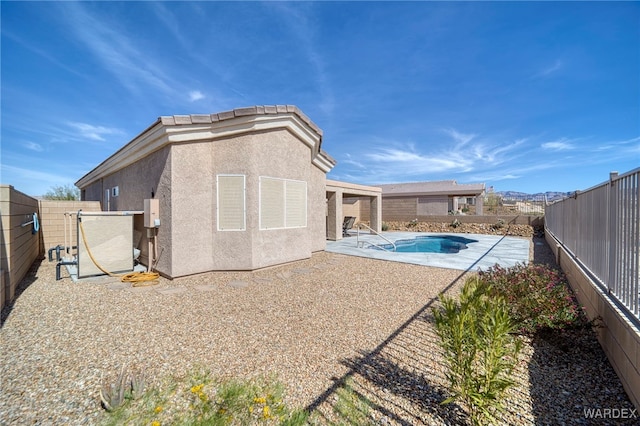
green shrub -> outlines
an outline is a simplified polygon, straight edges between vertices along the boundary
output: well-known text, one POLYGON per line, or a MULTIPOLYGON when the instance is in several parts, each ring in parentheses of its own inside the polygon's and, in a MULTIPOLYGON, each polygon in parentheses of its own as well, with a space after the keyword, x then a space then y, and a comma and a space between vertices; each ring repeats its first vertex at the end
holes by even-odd
POLYGON ((519 332, 530 334, 542 329, 560 329, 585 325, 587 321, 573 294, 570 289, 563 273, 544 265, 531 264, 529 265, 519 264, 511 268, 506 269, 497 265, 484 272, 479 272, 479 280, 491 286, 493 295, 503 297, 509 305, 511 315, 516 323, 519 332))
POLYGON ((465 283, 458 303, 451 297, 441 296, 442 308, 433 309, 436 327, 448 371, 447 375, 452 395, 442 403, 450 403, 459 399, 466 407, 473 425, 481 425, 495 422, 495 415, 504 409, 502 399, 505 390, 514 384, 510 376, 517 363, 517 357, 521 347, 520 340, 512 336, 513 326, 507 304, 503 298, 489 296, 492 287, 472 277, 465 283))
POLYGON ((384 233, 385 232, 389 230, 389 226, 386 222, 382 222, 381 229, 384 233))
POLYGON ((457 219, 454 219, 449 226, 453 228, 459 228, 457 227, 461 226, 461 222, 457 219))

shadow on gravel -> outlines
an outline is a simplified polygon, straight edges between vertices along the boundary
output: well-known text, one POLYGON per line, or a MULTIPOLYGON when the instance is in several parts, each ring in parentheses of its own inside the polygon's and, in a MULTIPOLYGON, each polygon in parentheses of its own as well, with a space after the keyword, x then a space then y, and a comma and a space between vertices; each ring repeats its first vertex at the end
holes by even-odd
MULTIPOLYGON (((636 418, 622 418, 633 413, 634 407, 625 392, 619 379, 599 343, 594 328, 586 327, 561 331, 549 330, 538 332, 532 340, 534 352, 529 365, 529 374, 531 403, 536 425, 564 424, 569 425, 613 424, 620 425, 638 425, 640 418, 636 413, 636 418)), ((543 237, 534 237, 534 262, 558 268, 551 250, 543 237)))
POLYGON ((537 333, 532 342, 534 351, 529 367, 530 391, 535 424, 544 425, 556 424, 575 425, 607 424, 626 425, 637 425, 639 421, 637 417, 633 419, 624 418, 632 413, 634 409, 624 390, 620 381, 599 344, 594 331, 588 328, 560 331, 546 331, 537 333), (613 410, 607 414, 604 409, 613 410))
MULTIPOLYGON (((340 390, 350 386, 354 387, 356 397, 368 402, 370 423, 378 424, 430 424, 436 421, 440 424, 468 424, 468 416, 457 404, 440 405, 446 397, 446 390, 433 380, 440 372, 431 367, 429 356, 437 345, 431 310, 438 301, 437 297, 432 299, 374 349, 357 357, 343 361, 348 371, 305 408, 309 411, 319 413, 329 423, 335 418, 336 404, 340 390), (356 387, 358 380, 368 385, 360 390, 356 387)), ((533 420, 522 417, 529 408, 524 406, 506 406, 506 418, 522 420, 522 424, 546 425, 637 424, 638 419, 586 418, 588 413, 597 414, 597 410, 616 409, 631 413, 634 408, 600 346, 592 329, 587 328, 555 333, 539 333, 532 340, 534 352, 523 379, 528 382, 533 420)), ((541 263, 556 267, 555 259, 544 238, 540 235, 532 238, 534 246, 533 263, 541 263)), ((466 273, 473 270, 472 266, 443 288, 439 294, 445 294, 464 278, 466 273)), ((529 399, 524 395, 520 399, 526 405, 529 399)), ((338 415, 338 425, 346 421, 338 415)))
MULTIPOLYGON (((394 351, 403 351, 405 358, 409 354, 419 365, 428 356, 435 346, 431 345, 420 347, 421 338, 435 339, 433 331, 431 325, 431 309, 438 300, 435 296, 373 350, 357 358, 342 361, 350 369, 342 377, 336 378, 333 385, 327 389, 310 404, 305 409, 310 412, 321 412, 340 389, 345 388, 352 379, 364 379, 374 385, 376 390, 375 398, 381 403, 370 403, 371 409, 388 420, 404 425, 411 425, 424 422, 417 411, 421 410, 441 420, 441 424, 465 424, 466 415, 457 404, 439 405, 446 398, 444 394, 445 390, 433 385, 428 379, 433 372, 426 367, 422 369, 422 374, 408 370, 396 364, 392 359, 394 351), (418 410, 411 410, 401 407, 387 408, 397 404, 391 398, 407 401, 418 410)), ((441 290, 439 295, 447 293, 469 272, 474 270, 475 265, 503 240, 501 238, 466 270, 462 272, 441 290)), ((375 399, 367 396, 368 401, 375 399)))
POLYGON ((23 279, 18 285, 15 292, 14 299, 3 308, 2 309, 0 315, 0 328, 3 327, 5 322, 9 316, 15 304, 20 296, 31 284, 37 280, 37 273, 38 269, 44 258, 37 258, 31 266, 29 270, 23 279))
MULTIPOLYGON (((457 404, 440 405, 445 398, 445 390, 429 381, 432 374, 425 359, 429 354, 428 350, 432 350, 433 345, 420 345, 421 339, 432 340, 436 337, 430 326, 431 308, 438 299, 433 298, 373 350, 369 352, 362 352, 360 357, 343 360, 342 364, 349 368, 348 372, 341 377, 334 380, 334 384, 306 407, 307 411, 321 413, 330 423, 331 413, 323 415, 323 409, 330 410, 326 405, 332 405, 334 395, 351 382, 366 381, 369 385, 366 392, 358 393, 359 397, 368 402, 370 411, 378 412, 371 418, 384 418, 391 423, 404 425, 425 424, 421 414, 428 413, 433 417, 439 418, 443 424, 465 424, 466 414, 457 404), (401 351, 403 357, 413 360, 410 370, 393 359, 399 357, 401 351), (402 403, 409 402, 410 408, 402 403)), ((445 287, 439 294, 446 293, 464 276, 466 270, 445 287)))

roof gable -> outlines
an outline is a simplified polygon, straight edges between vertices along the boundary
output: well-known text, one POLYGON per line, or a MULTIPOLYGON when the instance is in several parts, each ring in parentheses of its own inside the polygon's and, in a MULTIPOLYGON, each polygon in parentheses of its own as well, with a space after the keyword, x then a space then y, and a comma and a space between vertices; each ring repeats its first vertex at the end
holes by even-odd
POLYGON ((272 106, 255 106, 211 114, 200 114, 161 116, 153 124, 76 182, 76 186, 83 188, 99 179, 116 172, 159 150, 168 145, 185 142, 207 141, 255 132, 282 129, 286 129, 311 148, 312 154, 312 163, 327 173, 337 162, 321 149, 322 131, 298 107, 291 105, 274 105, 272 106))

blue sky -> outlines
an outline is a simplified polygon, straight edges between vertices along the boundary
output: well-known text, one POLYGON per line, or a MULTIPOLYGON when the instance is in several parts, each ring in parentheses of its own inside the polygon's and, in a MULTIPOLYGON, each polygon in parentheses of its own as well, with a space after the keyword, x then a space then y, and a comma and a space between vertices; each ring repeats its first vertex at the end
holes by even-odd
POLYGON ((454 179, 461 183, 484 183, 499 190, 531 192, 585 189, 607 179, 610 171, 624 172, 640 166, 640 2, 409 2, 231 3, 209 2, 44 2, 1 2, 1 182, 33 196, 42 194, 53 186, 73 183, 163 115, 218 112, 249 105, 297 104, 324 132, 323 148, 339 162, 328 178, 365 184, 454 179))

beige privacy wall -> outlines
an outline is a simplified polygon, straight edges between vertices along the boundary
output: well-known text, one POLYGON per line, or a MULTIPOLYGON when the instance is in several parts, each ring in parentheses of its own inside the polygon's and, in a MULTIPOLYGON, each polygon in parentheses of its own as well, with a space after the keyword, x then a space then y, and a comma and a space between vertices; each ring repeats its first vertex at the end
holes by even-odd
POLYGON ((1 220, 0 239, 0 246, 2 250, 0 257, 0 307, 3 307, 14 299, 17 286, 27 273, 29 269, 40 253, 40 233, 32 234, 33 224, 20 226, 33 220, 33 213, 38 213, 38 201, 31 197, 16 190, 11 185, 0 185, 0 216, 1 220))
MULTIPOLYGON (((64 245, 65 239, 64 231, 65 227, 64 216, 64 212, 76 212, 80 210, 87 212, 101 211, 100 202, 96 201, 68 201, 46 200, 40 200, 39 205, 41 216, 41 227, 42 249, 43 254, 46 254, 49 249, 60 245, 64 245)), ((76 244, 77 239, 75 221, 72 219, 71 234, 72 246, 76 244)), ((67 217, 67 227, 69 222, 67 217)))

